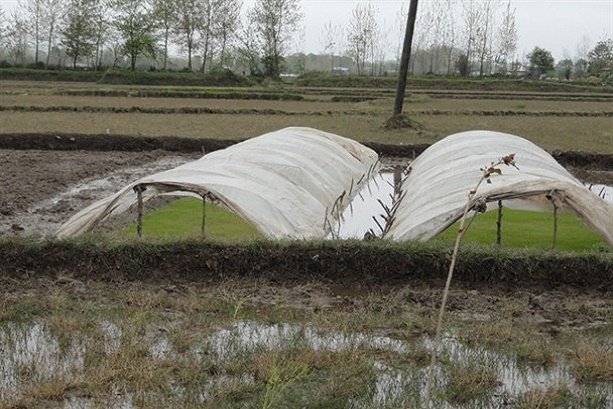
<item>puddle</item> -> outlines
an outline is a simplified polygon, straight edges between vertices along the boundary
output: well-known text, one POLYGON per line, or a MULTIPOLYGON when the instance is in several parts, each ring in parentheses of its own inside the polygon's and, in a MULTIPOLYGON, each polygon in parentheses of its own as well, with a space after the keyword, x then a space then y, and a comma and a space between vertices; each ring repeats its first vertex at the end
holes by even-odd
MULTIPOLYGON (((270 324, 254 321, 238 321, 229 327, 218 329, 180 355, 167 337, 167 332, 151 327, 139 342, 147 342, 151 360, 180 359, 201 362, 208 360, 219 367, 235 358, 282 348, 299 348, 337 352, 362 348, 373 348, 379 351, 390 351, 401 354, 410 352, 412 348, 432 349, 431 340, 424 338, 409 343, 383 336, 322 330, 309 325, 287 324, 270 324)), ((9 323, 0 327, 0 401, 18 397, 33 379, 29 374, 45 380, 58 373, 79 379, 84 364, 83 357, 88 347, 87 339, 62 347, 59 339, 52 334, 48 326, 41 324, 19 324, 9 323)), ((500 384, 488 396, 471 403, 470 407, 501 407, 504 402, 530 390, 566 385, 575 393, 581 393, 583 387, 576 383, 565 363, 548 368, 535 368, 519 364, 513 354, 495 352, 479 347, 467 347, 449 335, 442 341, 440 354, 449 365, 475 363, 493 368, 500 384)), ((348 399, 347 407, 357 409, 387 406, 412 406, 423 400, 427 367, 408 366, 398 367, 391 362, 374 359, 372 366, 375 378, 367 395, 348 399)), ((159 388, 169 388, 175 397, 196 395, 199 402, 206 402, 217 391, 256 385, 254 375, 248 372, 227 374, 222 372, 212 375, 194 391, 173 383, 159 388)), ((109 351, 115 351, 122 343, 122 331, 118 325, 104 319, 98 326, 109 351)), ((60 408, 71 409, 97 407, 100 402, 84 397, 71 395, 58 403, 60 408)), ((132 396, 110 391, 105 406, 120 409, 133 408, 132 396)), ((445 368, 439 364, 436 369, 435 390, 444 388, 447 382, 445 368)), ((606 405, 613 405, 613 384, 599 384, 596 389, 608 398, 606 405)), ((438 401, 436 408, 452 408, 456 407, 445 401, 438 401)), ((78 390, 69 392, 77 394, 78 390)))

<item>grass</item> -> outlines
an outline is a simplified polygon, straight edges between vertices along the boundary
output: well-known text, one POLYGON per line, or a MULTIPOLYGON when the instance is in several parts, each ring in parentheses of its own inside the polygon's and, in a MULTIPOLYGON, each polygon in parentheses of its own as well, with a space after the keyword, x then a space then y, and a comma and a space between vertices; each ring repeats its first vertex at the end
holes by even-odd
MULTIPOLYGON (((202 201, 194 198, 182 198, 171 202, 156 210, 145 214, 143 221, 143 237, 156 238, 200 237, 202 222, 202 201)), ((206 202, 206 214, 205 237, 214 240, 244 240, 253 239, 261 236, 252 226, 239 217, 219 207, 206 202)), ((136 236, 136 226, 134 222, 130 227, 120 232, 119 236, 136 236)))
MULTIPOLYGON (((195 237, 200 235, 202 210, 201 200, 192 198, 184 198, 172 202, 145 215, 143 222, 144 237, 166 238, 179 237, 195 237)), ((503 246, 508 247, 549 249, 552 242, 552 214, 505 209, 503 220, 503 246)), ((218 207, 207 204, 207 237, 222 240, 247 240, 259 237, 257 231, 239 217, 218 207)), ((604 243, 602 239, 572 215, 562 214, 558 222, 558 238, 557 249, 565 251, 574 251, 589 250, 604 243)), ((496 211, 490 211, 477 217, 465 236, 467 242, 486 244, 496 243, 496 211)), ((438 241, 451 242, 455 237, 456 227, 453 226, 438 236, 438 241)), ((122 237, 135 235, 134 223, 128 230, 121 232, 122 237)))
MULTIPOLYGON (((368 294, 351 297, 350 301, 335 299, 332 287, 320 281, 299 285, 244 277, 203 283, 178 281, 172 278, 156 282, 118 282, 82 281, 65 276, 55 281, 33 276, 18 282, 2 281, 4 291, 0 295, 0 343, 5 368, 19 367, 7 376, 16 377, 20 389, 0 389, 0 408, 42 407, 77 396, 98 407, 112 406, 126 399, 137 407, 232 408, 252 407, 259 408, 418 408, 424 349, 421 337, 403 338, 397 335, 400 314, 434 314, 435 304, 429 307, 421 302, 432 297, 432 287, 417 282, 398 287, 370 287, 368 294), (404 346, 408 353, 398 352, 376 339, 389 339, 404 346), (26 340, 37 340, 29 354, 22 353, 26 340), (324 299, 327 308, 315 308, 324 299), (20 315, 5 314, 28 310, 20 315), (60 341, 66 348, 55 348, 60 341)), ((583 382, 573 387, 572 394, 558 385, 520 374, 517 381, 535 389, 523 394, 494 393, 505 389, 498 380, 507 380, 514 372, 498 373, 494 368, 508 361, 504 347, 486 357, 467 349, 467 356, 457 352, 439 367, 445 373, 438 398, 463 407, 500 407, 504 399, 519 408, 553 408, 555 403, 570 402, 572 407, 598 408, 611 385, 602 382, 597 390, 583 382)), ((502 316, 493 308, 506 298, 519 303, 525 294, 515 292, 507 295, 485 285, 480 292, 458 287, 451 292, 459 308, 450 312, 448 330, 455 333, 460 326, 470 332, 482 331, 484 326, 497 324, 502 316), (460 311, 491 311, 492 318, 485 322, 460 319, 460 311)), ((568 289, 543 294, 542 314, 559 314, 558 298, 573 299, 578 303, 599 298, 612 312, 611 300, 595 291, 578 294, 568 289)), ((582 352, 574 346, 588 340, 595 344, 610 341, 610 331, 597 336, 588 331, 576 329, 553 341, 552 349, 582 352)), ((532 313, 528 310, 519 315, 515 330, 520 332, 532 313)), ((564 362, 565 354, 554 355, 555 364, 564 362)), ((476 343, 475 351, 486 344, 476 343)), ((566 324, 577 325, 572 318, 566 324)))
POLYGON ((38 133, 56 132, 98 134, 109 132, 115 134, 158 136, 177 136, 225 139, 239 139, 251 137, 290 126, 303 126, 312 127, 352 138, 359 141, 381 142, 394 144, 433 143, 452 133, 478 129, 485 129, 511 133, 522 136, 549 150, 578 150, 613 154, 613 144, 609 143, 613 137, 609 118, 583 118, 579 117, 567 118, 468 116, 414 116, 416 120, 425 126, 423 131, 411 131, 403 130, 385 131, 381 128, 388 116, 381 114, 361 115, 317 116, 251 115, 247 114, 227 115, 223 114, 197 115, 190 114, 88 113, 59 112, 54 113, 0 112, 0 129, 6 133, 38 133))
POLYGON ((493 391, 498 384, 496 371, 492 368, 484 365, 475 361, 451 365, 448 371, 448 384, 445 393, 446 399, 455 404, 464 404, 473 401, 477 398, 493 391))
MULTIPOLYGON (((353 103, 316 100, 292 101, 259 101, 235 99, 220 99, 156 97, 90 96, 38 95, 25 95, 0 95, 0 102, 2 106, 62 106, 79 107, 83 106, 104 107, 128 107, 137 106, 147 108, 165 108, 200 107, 230 109, 250 108, 265 109, 275 109, 293 112, 330 111, 345 111, 354 110, 362 112, 373 112, 386 114, 393 102, 391 98, 385 98, 374 101, 353 103)), ((420 95, 412 95, 407 98, 406 108, 409 112, 413 110, 469 111, 498 111, 517 110, 537 112, 548 111, 560 111, 601 112, 610 111, 610 104, 606 102, 554 101, 531 101, 511 102, 502 98, 493 100, 428 98, 420 95)))
MULTIPOLYGON (((506 247, 550 249, 552 244, 553 230, 553 214, 509 209, 504 208, 503 212, 502 227, 502 245, 506 247)), ((591 249, 597 246, 604 245, 604 241, 573 215, 569 214, 560 214, 558 220, 558 232, 557 249, 565 251, 578 251, 591 249)), ((496 240, 496 227, 497 211, 490 211, 483 214, 479 214, 466 233, 464 241, 485 244, 493 244, 496 240)), ((438 239, 449 241, 454 240, 457 229, 457 223, 439 235, 438 239)))

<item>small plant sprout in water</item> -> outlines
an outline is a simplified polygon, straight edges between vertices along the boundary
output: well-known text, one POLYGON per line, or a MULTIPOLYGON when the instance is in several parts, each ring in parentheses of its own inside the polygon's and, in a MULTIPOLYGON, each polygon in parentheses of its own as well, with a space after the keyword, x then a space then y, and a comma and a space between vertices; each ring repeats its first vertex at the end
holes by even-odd
MULTIPOLYGON (((502 171, 499 166, 501 165, 512 166, 519 169, 516 165, 515 156, 515 152, 499 158, 499 160, 481 168, 482 175, 473 189, 469 190, 467 201, 460 219, 460 225, 457 233, 443 296, 438 316, 432 354, 428 374, 425 396, 426 408, 431 408, 431 390, 435 365, 437 358, 442 328, 444 313, 453 274, 461 241, 470 224, 465 228, 466 217, 471 209, 479 213, 484 213, 487 209, 487 204, 485 198, 474 200, 479 188, 484 181, 489 184, 492 184, 491 177, 495 175, 502 175, 502 171)), ((471 222, 475 219, 472 217, 471 222)))

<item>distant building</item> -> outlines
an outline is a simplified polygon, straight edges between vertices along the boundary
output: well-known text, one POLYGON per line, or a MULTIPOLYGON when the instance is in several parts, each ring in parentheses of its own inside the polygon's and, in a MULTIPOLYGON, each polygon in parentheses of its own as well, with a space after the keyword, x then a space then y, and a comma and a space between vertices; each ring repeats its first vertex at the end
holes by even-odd
POLYGON ((348 75, 349 73, 349 69, 344 67, 334 67, 332 70, 332 74, 341 76, 348 75))

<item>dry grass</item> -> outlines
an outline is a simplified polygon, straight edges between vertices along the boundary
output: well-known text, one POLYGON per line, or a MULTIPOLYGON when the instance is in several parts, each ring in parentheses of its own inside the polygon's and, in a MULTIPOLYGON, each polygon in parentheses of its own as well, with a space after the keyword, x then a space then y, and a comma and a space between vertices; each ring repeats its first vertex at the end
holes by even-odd
POLYGON ((570 352, 570 356, 573 366, 573 373, 579 381, 588 383, 593 382, 609 382, 613 381, 613 346, 609 344, 600 343, 590 339, 586 339, 578 343, 572 352, 570 352))
MULTIPOLYGON (((145 97, 78 96, 43 95, 0 95, 0 104, 4 106, 61 106, 78 107, 82 106, 103 107, 122 107, 165 108, 198 107, 229 109, 274 109, 293 112, 332 111, 343 111, 352 110, 374 112, 384 114, 388 112, 393 102, 391 98, 385 98, 374 101, 353 103, 333 102, 327 102, 314 100, 296 101, 281 101, 181 98, 145 97)), ((518 101, 501 99, 491 100, 430 98, 415 94, 407 99, 405 109, 409 111, 436 110, 463 111, 500 111, 513 110, 530 112, 555 111, 589 112, 591 111, 602 112, 611 110, 611 104, 607 102, 571 101, 518 101)))
POLYGON ((579 150, 606 153, 613 153, 612 134, 609 118, 551 118, 517 117, 449 116, 432 116, 414 117, 426 127, 423 132, 401 130, 384 131, 381 127, 385 120, 384 116, 347 115, 330 117, 324 116, 241 115, 141 114, 43 113, 1 112, 0 117, 0 129, 8 133, 67 132, 78 133, 105 133, 108 128, 110 133, 155 136, 173 135, 178 136, 229 139, 247 138, 289 126, 308 126, 350 137, 359 141, 407 144, 412 143, 432 143, 449 134, 474 129, 486 129, 512 133, 526 137, 546 149, 579 150))
POLYGON ((465 404, 479 397, 491 392, 498 384, 496 371, 492 368, 488 367, 476 362, 471 362, 453 365, 448 369, 448 384, 445 393, 446 399, 455 404, 465 404))
POLYGON ((278 101, 256 100, 208 99, 191 98, 123 97, 89 96, 65 96, 43 95, 0 95, 0 106, 56 106, 79 107, 85 106, 98 107, 123 107, 166 108, 199 107, 227 109, 273 109, 291 112, 332 111, 342 111, 354 109, 364 110, 359 104, 324 102, 314 101, 278 101))
POLYGON ((527 392, 520 397, 513 407, 515 409, 553 409, 561 406, 568 402, 571 395, 569 388, 565 385, 559 385, 544 389, 534 389, 527 392))

